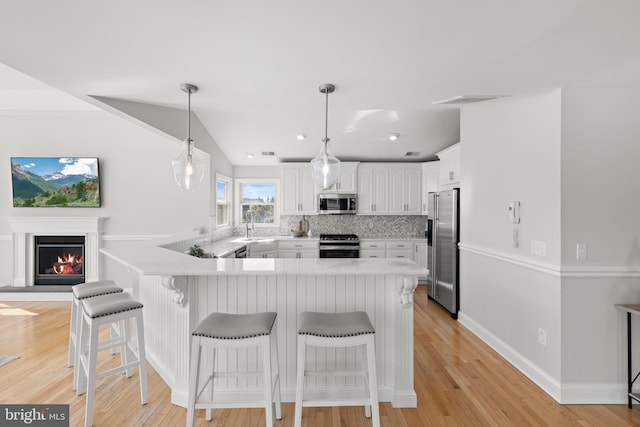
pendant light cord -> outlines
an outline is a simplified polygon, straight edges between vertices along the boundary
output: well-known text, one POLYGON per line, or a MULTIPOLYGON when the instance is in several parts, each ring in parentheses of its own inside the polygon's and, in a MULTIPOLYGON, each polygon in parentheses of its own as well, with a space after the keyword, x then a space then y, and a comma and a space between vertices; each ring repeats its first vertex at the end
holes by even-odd
POLYGON ((188 91, 188 137, 187 139, 189 156, 191 153, 191 143, 192 141, 190 136, 191 120, 191 88, 189 88, 188 91))
POLYGON ((325 93, 326 97, 325 108, 325 140, 324 138, 325 145, 328 141, 328 100, 329 90, 326 90, 325 93))

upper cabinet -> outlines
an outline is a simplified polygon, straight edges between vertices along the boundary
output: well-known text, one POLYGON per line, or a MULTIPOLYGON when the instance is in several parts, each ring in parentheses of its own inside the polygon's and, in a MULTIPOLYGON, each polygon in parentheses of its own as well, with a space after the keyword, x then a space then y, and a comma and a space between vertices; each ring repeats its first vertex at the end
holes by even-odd
POLYGON ((388 169, 380 166, 379 164, 360 164, 358 171, 357 191, 358 199, 357 214, 384 214, 388 213, 389 206, 388 197, 388 169))
POLYGON ((398 164, 378 163, 362 163, 358 169, 358 214, 383 215, 419 215, 421 211, 421 164, 409 163, 398 164))
POLYGON ((323 191, 332 192, 347 192, 356 193, 358 189, 357 185, 358 171, 358 162, 340 162, 340 175, 337 182, 332 186, 328 189, 323 191))
POLYGON ((310 163, 292 163, 281 165, 282 205, 281 215, 301 215, 303 214, 314 215, 318 214, 317 197, 318 192, 312 176, 312 169, 310 163))
POLYGON ((441 189, 450 189, 459 186, 461 170, 460 165, 460 142, 437 153, 436 154, 440 160, 440 180, 439 184, 441 189))
POLYGON ((422 215, 428 215, 428 203, 427 201, 428 193, 433 192, 439 192, 439 185, 440 161, 433 161, 431 162, 422 163, 422 215))
POLYGON ((416 163, 406 163, 389 166, 389 213, 401 215, 420 215, 422 202, 421 193, 421 165, 416 163))

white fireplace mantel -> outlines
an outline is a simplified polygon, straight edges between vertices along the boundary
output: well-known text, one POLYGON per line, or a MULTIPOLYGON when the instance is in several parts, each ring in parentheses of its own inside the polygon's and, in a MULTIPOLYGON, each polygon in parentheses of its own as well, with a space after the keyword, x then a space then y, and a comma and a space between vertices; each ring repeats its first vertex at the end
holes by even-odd
POLYGON ((102 231, 102 224, 105 217, 12 217, 7 219, 13 230, 13 286, 32 286, 34 282, 33 272, 34 258, 34 236, 39 235, 49 236, 56 235, 79 235, 85 237, 85 278, 87 282, 99 280, 100 238, 102 231))

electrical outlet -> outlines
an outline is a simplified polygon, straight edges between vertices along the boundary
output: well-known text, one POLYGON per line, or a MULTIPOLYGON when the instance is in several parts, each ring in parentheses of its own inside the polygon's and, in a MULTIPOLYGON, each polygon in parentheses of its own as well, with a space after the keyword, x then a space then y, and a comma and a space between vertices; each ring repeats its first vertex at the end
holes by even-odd
POLYGON ((580 260, 582 259, 586 259, 587 257, 587 244, 585 243, 578 243, 576 246, 576 259, 580 260))
POLYGON ((543 346, 546 346, 547 344, 547 335, 546 330, 542 328, 538 328, 538 343, 543 346))

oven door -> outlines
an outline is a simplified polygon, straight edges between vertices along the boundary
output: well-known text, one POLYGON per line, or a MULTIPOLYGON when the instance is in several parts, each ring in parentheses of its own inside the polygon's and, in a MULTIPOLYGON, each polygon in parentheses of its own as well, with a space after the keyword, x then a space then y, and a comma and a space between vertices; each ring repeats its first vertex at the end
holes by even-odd
POLYGON ((359 258, 359 246, 339 245, 328 245, 322 246, 321 244, 319 252, 320 258, 359 258))

